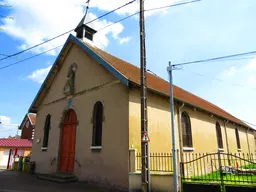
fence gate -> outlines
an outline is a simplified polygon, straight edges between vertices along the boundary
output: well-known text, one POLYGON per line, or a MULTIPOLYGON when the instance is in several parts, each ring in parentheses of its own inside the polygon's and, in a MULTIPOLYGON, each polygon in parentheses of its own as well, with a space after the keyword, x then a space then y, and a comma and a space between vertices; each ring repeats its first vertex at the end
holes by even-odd
POLYGON ((217 153, 181 153, 181 159, 182 161, 180 165, 181 170, 182 188, 182 192, 189 192, 193 191, 200 192, 239 192, 251 192, 256 191, 256 154, 245 154, 239 153, 235 154, 219 152, 217 153))

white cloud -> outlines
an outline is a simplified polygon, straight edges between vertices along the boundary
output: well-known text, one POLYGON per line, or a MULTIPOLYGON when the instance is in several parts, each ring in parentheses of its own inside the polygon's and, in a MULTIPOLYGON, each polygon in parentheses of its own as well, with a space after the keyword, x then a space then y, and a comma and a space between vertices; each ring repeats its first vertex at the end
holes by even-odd
MULTIPOLYGON (((20 1, 14 0, 3 0, 4 3, 12 5, 10 15, 14 16, 15 20, 6 19, 2 19, 3 24, 0 28, 3 28, 5 33, 23 42, 17 47, 22 50, 61 34, 75 28, 83 16, 85 11, 85 0, 79 0, 24 0, 20 1)), ((118 23, 97 33, 94 38, 94 43, 99 47, 103 49, 108 46, 109 42, 108 35, 110 35, 121 44, 129 41, 124 37, 123 39, 120 35, 124 29, 123 24, 118 23)), ((92 0, 90 3, 90 8, 96 8, 103 11, 110 11, 130 1, 131 0, 92 0)), ((67 34, 50 42, 31 50, 36 53, 39 53, 53 48, 63 44, 69 35, 67 34)), ((149 9, 172 4, 182 1, 180 0, 162 0, 158 1, 152 0, 147 0, 145 3, 145 9, 149 9)), ((116 14, 121 15, 127 15, 137 12, 139 9, 139 4, 137 0, 131 4, 117 11, 116 14)), ((96 30, 102 27, 112 23, 104 18, 88 24, 96 30)), ((146 12, 145 15, 148 16, 158 14, 166 13, 168 9, 163 9, 154 11, 146 12)), ((89 21, 97 17, 94 13, 90 12, 89 13, 86 20, 89 21)), ((59 52, 60 48, 47 53, 51 55, 55 55, 59 52)))
POLYGON ((41 84, 44 81, 52 66, 52 65, 46 68, 38 69, 36 71, 32 72, 32 74, 28 76, 28 78, 36 82, 41 84))
MULTIPOLYGON (((122 5, 131 1, 131 0, 93 0, 90 2, 90 6, 92 7, 96 7, 102 10, 109 11, 110 11, 122 5)), ((149 9, 159 7, 173 4, 182 1, 180 0, 162 0, 158 1, 154 0, 146 0, 145 3, 145 9, 149 9)), ((127 14, 129 15, 139 11, 139 1, 135 1, 135 2, 117 11, 118 14, 123 15, 127 14)), ((157 13, 164 13, 169 9, 163 10, 159 10, 147 12, 146 11, 145 16, 150 16, 157 13)))
POLYGON ((120 44, 124 44, 129 42, 131 39, 131 37, 125 37, 120 39, 120 44))
MULTIPOLYGON (((0 27, 4 29, 4 32, 16 39, 23 41, 18 47, 20 49, 25 49, 39 43, 75 28, 83 16, 85 7, 85 1, 83 0, 44 0, 24 0, 20 1, 12 0, 4 0, 3 2, 7 4, 11 4, 12 8, 10 14, 14 16, 16 20, 2 19, 3 23, 0 27)), ((96 45, 104 49, 109 43, 107 35, 111 35, 115 39, 119 41, 120 34, 124 29, 123 24, 118 23, 95 34, 94 41, 96 45)), ((68 34, 36 48, 32 50, 32 51, 37 53, 48 50, 63 44, 68 36, 68 34)), ((100 20, 93 22, 89 25, 96 30, 111 23, 104 18, 100 20)), ((87 22, 97 17, 96 15, 90 12, 87 16, 87 22)), ((59 49, 48 53, 49 54, 54 55, 58 53, 59 49)), ((109 2, 104 1, 100 7, 104 4, 108 7, 109 2)), ((118 2, 119 6, 122 2, 118 2)))
POLYGON ((7 116, 0 116, 0 123, 1 121, 0 125, 0 129, 2 132, 2 130, 17 129, 18 124, 12 124, 11 122, 11 118, 7 116))
POLYGON ((18 124, 14 124, 11 122, 11 118, 7 116, 0 116, 0 123, 1 121, 0 128, 0 138, 11 136, 15 136, 17 133, 18 128, 18 124))
POLYGON ((253 59, 249 62, 250 63, 246 65, 245 68, 247 70, 256 70, 256 58, 253 59))
POLYGON ((226 76, 232 76, 237 70, 235 66, 232 66, 232 67, 224 71, 223 75, 226 76))
POLYGON ((11 118, 6 116, 0 116, 0 120, 2 127, 5 127, 5 125, 9 125, 11 122, 11 118))
POLYGON ((252 85, 256 85, 256 76, 250 76, 248 79, 248 83, 252 85))
POLYGON ((256 124, 254 109, 256 105, 256 99, 255 101, 256 93, 256 78, 255 71, 253 74, 253 69, 255 61, 254 59, 249 62, 242 64, 241 61, 237 63, 239 66, 232 66, 220 73, 217 77, 218 78, 221 76, 222 81, 212 81, 211 85, 207 84, 207 87, 200 87, 199 92, 206 97, 205 98, 213 103, 218 104, 222 108, 233 115, 242 120, 248 121, 253 124, 256 124))

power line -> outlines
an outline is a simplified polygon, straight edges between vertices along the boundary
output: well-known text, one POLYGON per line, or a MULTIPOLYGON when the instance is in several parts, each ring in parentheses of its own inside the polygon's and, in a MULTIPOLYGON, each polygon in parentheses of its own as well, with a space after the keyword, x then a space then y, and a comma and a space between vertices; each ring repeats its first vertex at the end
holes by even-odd
MULTIPOLYGON (((60 45, 60 46, 55 47, 49 50, 47 50, 39 54, 32 56, 14 63, 1 67, 0 66, 0 70, 7 68, 20 63, 31 59, 39 56, 56 49, 64 45, 60 45)), ((195 2, 202 1, 200 0, 194 0, 196 1, 192 1, 181 3, 175 4, 161 7, 149 9, 144 11, 152 11, 158 9, 163 9, 169 7, 182 5, 195 2)), ((98 31, 102 30, 115 24, 122 21, 127 19, 141 12, 136 12, 136 13, 122 19, 115 22, 100 29, 98 31)), ((152 73, 154 72, 150 71, 148 72, 152 72, 152 73)), ((154 75, 156 75, 155 73, 154 75)))
POLYGON ((244 120, 240 120, 250 125, 255 126, 256 129, 256 124, 254 124, 244 120))
POLYGON ((0 53, 0 56, 7 56, 9 55, 5 54, 0 53))
POLYGON ((54 50, 64 45, 60 45, 58 46, 53 48, 46 51, 42 52, 38 54, 24 59, 14 63, 1 67, 0 66, 0 70, 10 67, 14 65, 16 65, 20 63, 31 59, 37 57, 46 53, 54 50))
MULTIPOLYGON (((256 51, 252 51, 250 52, 239 53, 237 54, 229 55, 218 57, 211 58, 207 59, 199 60, 192 61, 181 63, 177 63, 172 65, 175 66, 188 65, 192 64, 201 63, 205 62, 220 61, 229 61, 227 60, 221 60, 224 59, 229 58, 242 56, 247 55, 256 54, 256 51)), ((236 58, 238 59, 231 59, 234 60, 241 60, 242 58, 236 58)), ((249 58, 244 58, 242 59, 247 59, 249 58)))
POLYGON ((4 124, 0 123, 0 126, 9 126, 13 127, 16 126, 20 126, 17 124, 4 124))
POLYGON ((9 8, 13 6, 6 4, 5 4, 0 4, 0 8, 1 7, 9 8))
MULTIPOLYGON (((154 8, 149 9, 145 9, 144 12, 154 11, 155 10, 164 9, 172 7, 179 6, 183 5, 197 2, 202 1, 200 0, 192 0, 194 1, 190 1, 181 3, 173 4, 165 6, 154 8)), ((141 12, 139 11, 137 12, 135 12, 135 13, 121 19, 116 21, 115 22, 105 26, 97 30, 98 31, 100 31, 117 23, 121 22, 125 20, 127 20, 127 19, 139 14, 141 12)))
POLYGON ((203 74, 199 73, 186 70, 186 72, 192 73, 192 74, 203 77, 207 78, 221 82, 223 82, 229 84, 233 86, 239 87, 243 87, 251 90, 256 91, 256 88, 250 88, 246 86, 241 84, 237 84, 226 81, 222 79, 216 78, 211 78, 203 74))
POLYGON ((189 1, 181 3, 174 4, 160 7, 156 8, 147 9, 144 11, 150 11, 157 10, 161 9, 168 8, 172 7, 177 6, 188 4, 198 2, 203 0, 191 0, 193 1, 189 1))
MULTIPOLYGON (((59 35, 45 41, 41 43, 35 45, 19 52, 9 55, 1 59, 0 60, 1 61, 6 60, 6 59, 20 54, 30 50, 44 44, 49 42, 60 37, 69 33, 73 31, 75 29, 72 29, 59 35)), ((100 19, 120 9, 136 1, 137 0, 133 0, 117 8, 102 15, 86 23, 87 24, 91 23, 100 19)))
MULTIPOLYGON (((7 56, 1 59, 0 60, 1 61, 6 59, 20 54, 32 49, 49 42, 60 37, 73 31, 75 29, 72 29, 55 37, 45 41, 39 44, 33 46, 27 49, 11 55, 7 55, 7 56)), ((170 5, 144 10, 145 12, 150 11, 162 9, 178 6, 179 6, 187 4, 193 3, 201 1, 202 0, 195 0, 191 1, 180 3, 170 5)), ((91 23, 114 12, 134 2, 135 0, 129 2, 128 3, 121 6, 111 11, 106 13, 106 14, 101 15, 101 16, 86 23, 87 24, 91 23)), ((133 14, 117 21, 97 30, 98 31, 100 31, 115 24, 123 21, 140 13, 141 12, 137 12, 133 14)), ((89 2, 88 0, 88 5, 86 9, 87 11, 89 8, 89 2)))

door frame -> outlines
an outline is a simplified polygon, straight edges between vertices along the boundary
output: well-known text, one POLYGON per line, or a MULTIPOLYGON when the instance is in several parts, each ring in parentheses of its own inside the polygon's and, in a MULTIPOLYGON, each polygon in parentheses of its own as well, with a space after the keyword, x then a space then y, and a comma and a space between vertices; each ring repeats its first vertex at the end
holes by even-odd
MULTIPOLYGON (((60 130, 59 139, 58 155, 57 159, 57 163, 56 172, 61 172, 60 169, 60 160, 62 147, 62 143, 63 129, 65 124, 64 123, 65 117, 68 111, 73 110, 75 112, 76 116, 76 137, 77 135, 77 128, 79 123, 78 118, 78 116, 76 110, 74 108, 71 108, 64 110, 62 113, 61 121, 59 125, 60 130)), ((75 155, 76 157, 76 152, 75 155)))

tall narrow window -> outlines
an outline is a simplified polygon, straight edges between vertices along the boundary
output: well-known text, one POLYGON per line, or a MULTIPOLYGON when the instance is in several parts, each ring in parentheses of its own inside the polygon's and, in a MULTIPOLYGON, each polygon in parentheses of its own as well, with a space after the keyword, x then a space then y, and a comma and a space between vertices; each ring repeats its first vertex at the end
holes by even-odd
POLYGON ((237 147, 239 149, 241 149, 240 138, 239 136, 239 132, 237 128, 235 130, 236 137, 237 147))
POLYGON ((93 113, 93 131, 92 146, 101 146, 102 144, 102 131, 103 115, 103 104, 99 101, 95 103, 93 113))
POLYGON ((50 126, 51 116, 48 114, 46 117, 44 128, 44 133, 43 142, 43 146, 41 147, 46 148, 48 147, 49 132, 50 128, 50 126))
POLYGON ((223 149, 223 145, 222 134, 220 125, 217 121, 216 125, 216 129, 217 141, 218 147, 219 149, 223 149))
POLYGON ((186 112, 182 112, 181 119, 182 129, 183 143, 183 147, 193 147, 192 138, 191 126, 190 119, 187 113, 186 112))

